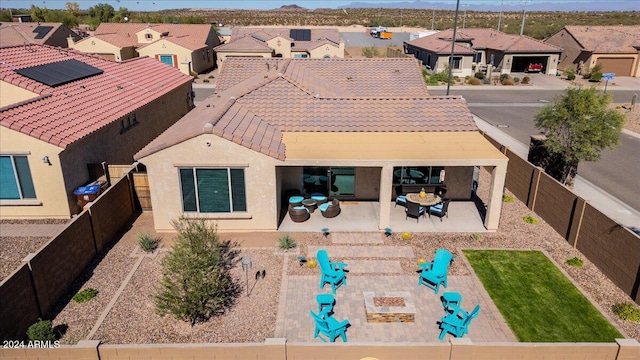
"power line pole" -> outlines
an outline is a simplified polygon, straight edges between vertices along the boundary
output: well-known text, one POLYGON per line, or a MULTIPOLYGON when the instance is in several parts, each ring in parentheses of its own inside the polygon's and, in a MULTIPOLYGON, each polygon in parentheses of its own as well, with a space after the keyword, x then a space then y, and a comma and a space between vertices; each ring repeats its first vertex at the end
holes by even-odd
POLYGON ((451 53, 449 59, 449 68, 447 85, 446 94, 448 97, 450 90, 450 85, 452 78, 453 59, 455 48, 455 43, 457 27, 457 24, 459 9, 460 0, 456 0, 456 7, 454 19, 453 35, 452 40, 451 53))
POLYGON ((526 15, 526 3, 527 1, 525 0, 524 3, 523 11, 523 15, 521 27, 520 34, 522 37, 524 30, 526 15))
POLYGON ((432 12, 431 30, 434 30, 435 13, 435 9, 433 9, 432 12))
POLYGON ((500 9, 498 25, 497 30, 500 31, 501 27, 501 21, 503 9, 503 4, 504 0, 501 1, 501 5, 500 9))

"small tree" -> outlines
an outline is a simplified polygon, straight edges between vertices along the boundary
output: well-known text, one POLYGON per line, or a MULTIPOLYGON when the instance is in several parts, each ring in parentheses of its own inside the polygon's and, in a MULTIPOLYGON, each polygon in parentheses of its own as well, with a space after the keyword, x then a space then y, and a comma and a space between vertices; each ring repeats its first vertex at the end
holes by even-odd
POLYGON ((212 317, 223 313, 235 303, 235 299, 241 292, 241 287, 231 275, 231 269, 237 264, 240 252, 236 243, 219 240, 215 226, 207 225, 203 219, 196 220, 183 218, 171 222, 178 233, 173 250, 162 260, 163 276, 155 300, 157 310, 160 315, 171 313, 178 319, 190 322, 192 327, 197 321, 205 321, 212 317))
POLYGON ((368 58, 380 57, 379 49, 376 46, 373 46, 369 47, 365 47, 362 49, 363 57, 364 55, 367 59, 368 58))
POLYGON ((614 148, 619 142, 619 138, 624 120, 624 115, 606 107, 610 102, 610 94, 597 94, 595 88, 570 87, 566 90, 566 94, 557 96, 552 103, 546 105, 535 117, 535 124, 546 136, 544 147, 552 159, 544 168, 546 172, 565 185, 572 185, 579 161, 599 161, 601 150, 605 148, 614 148))

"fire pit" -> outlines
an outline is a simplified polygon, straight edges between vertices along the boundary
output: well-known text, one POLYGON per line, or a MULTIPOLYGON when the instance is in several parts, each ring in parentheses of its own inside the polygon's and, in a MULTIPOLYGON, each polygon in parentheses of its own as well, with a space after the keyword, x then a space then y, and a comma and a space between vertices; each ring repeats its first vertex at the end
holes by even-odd
POLYGON ((363 292, 365 303, 365 308, 368 322, 378 323, 391 322, 414 322, 415 314, 415 306, 408 292, 363 292))

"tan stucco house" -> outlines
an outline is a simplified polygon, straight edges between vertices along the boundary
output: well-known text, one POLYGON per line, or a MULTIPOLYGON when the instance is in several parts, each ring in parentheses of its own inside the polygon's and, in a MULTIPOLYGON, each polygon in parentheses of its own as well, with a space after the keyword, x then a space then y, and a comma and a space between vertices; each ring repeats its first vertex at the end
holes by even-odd
POLYGON ((292 58, 344 58, 344 42, 340 38, 338 30, 331 28, 315 28, 309 29, 287 28, 243 28, 233 28, 229 41, 215 48, 218 59, 218 67, 222 67, 222 62, 229 57, 256 57, 269 58, 273 57, 292 58))
POLYGON ((71 38, 76 41, 81 38, 79 35, 62 23, 16 22, 0 22, 0 46, 13 46, 31 44, 48 45, 57 47, 68 48, 68 43, 67 38, 71 38))
MULTIPOLYGON (((477 68, 489 67, 494 68, 501 74, 508 74, 516 72, 525 72, 530 63, 542 64, 543 68, 542 72, 546 74, 556 76, 557 63, 562 52, 562 48, 522 35, 507 34, 493 29, 485 28, 466 28, 456 30, 455 45, 453 59, 453 70, 454 75, 462 76, 473 75, 477 68)), ((444 71, 449 62, 451 54, 451 44, 453 37, 453 29, 447 30, 413 40, 404 43, 405 53, 414 55, 424 65, 435 72, 440 72, 444 71)))
POLYGON ((544 41, 547 43, 564 48, 558 67, 563 71, 572 65, 581 73, 589 72, 594 65, 602 65, 602 73, 614 73, 618 76, 640 77, 640 26, 566 26, 558 32, 544 41))
POLYGON ((140 56, 148 56, 178 69, 185 74, 189 74, 193 71, 199 73, 213 69, 216 63, 213 48, 220 44, 220 40, 214 28, 207 24, 148 24, 126 23, 102 23, 97 28, 94 35, 78 41, 69 40, 69 47, 84 52, 100 55, 110 60, 121 61, 140 56))
POLYGON ((135 153, 192 109, 191 78, 148 57, 137 58, 121 63, 69 49, 61 49, 43 45, 0 47, 0 61, 6 65, 0 67, 0 219, 27 218, 69 218, 80 210, 73 190, 92 180, 88 167, 92 164, 131 164, 135 153))
POLYGON ((429 96, 422 77, 419 63, 412 58, 366 59, 281 59, 227 58, 217 79, 216 92, 135 156, 147 168, 155 226, 158 231, 173 231, 170 221, 180 216, 204 218, 215 222, 222 231, 272 231, 278 229, 288 201, 286 195, 292 190, 307 194, 311 191, 319 191, 330 197, 344 200, 373 202, 379 209, 378 225, 381 230, 389 225, 392 200, 399 185, 435 186, 443 184, 446 172, 447 198, 471 202, 474 166, 485 166, 492 173, 492 183, 484 225, 489 230, 497 230, 508 159, 481 135, 463 98, 459 96, 429 96), (309 190, 306 182, 314 174, 342 174, 341 183, 325 180, 324 189, 309 190), (411 182, 402 173, 422 173, 419 180, 411 182))

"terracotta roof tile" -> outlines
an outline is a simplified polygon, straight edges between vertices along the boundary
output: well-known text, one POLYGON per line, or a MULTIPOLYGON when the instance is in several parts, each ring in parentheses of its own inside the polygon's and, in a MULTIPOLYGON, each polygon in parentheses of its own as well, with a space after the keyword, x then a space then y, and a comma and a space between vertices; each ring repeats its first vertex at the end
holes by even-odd
POLYGON ((16 104, 0 109, 0 125, 7 127, 63 148, 110 123, 111 123, 180 86, 191 81, 191 78, 148 57, 138 58, 121 63, 113 62, 97 56, 88 55, 74 50, 62 50, 44 45, 33 45, 29 47, 20 46, 0 48, 0 79, 41 94, 52 94, 33 101, 16 104), (75 59, 103 70, 102 74, 79 80, 55 87, 50 87, 30 79, 17 75, 14 70, 67 60, 75 59))
POLYGON ((233 28, 230 42, 219 47, 215 50, 230 51, 257 51, 261 49, 255 42, 246 40, 252 39, 266 47, 270 51, 271 49, 263 42, 254 38, 252 34, 266 41, 279 36, 288 39, 294 44, 291 50, 300 51, 309 51, 323 45, 339 46, 340 42, 339 30, 335 29, 321 29, 315 28, 309 29, 311 33, 310 37, 310 41, 294 41, 290 36, 290 31, 295 29, 293 28, 233 28))
POLYGON ((60 30, 63 32, 63 39, 67 34, 80 38, 74 32, 61 23, 44 23, 30 22, 26 23, 4 22, 0 22, 0 46, 15 46, 27 44, 46 44, 54 34, 60 30), (53 28, 40 39, 35 38, 39 34, 32 31, 39 26, 49 26, 53 28))
MULTIPOLYGON (((431 51, 438 54, 451 54, 451 41, 447 41, 442 39, 438 37, 433 35, 423 37, 409 41, 408 40, 407 44, 420 48, 431 51)), ((456 43, 454 48, 455 54, 474 54, 477 52, 475 50, 469 47, 456 43)))
MULTIPOLYGON (((290 30, 303 29, 298 27, 286 28, 261 28, 240 27, 232 29, 231 41, 234 41, 234 37, 240 38, 249 35, 256 34, 268 40, 278 36, 281 36, 290 39, 290 30)), ((329 39, 336 43, 340 42, 339 32, 337 28, 310 28, 311 34, 311 41, 322 39, 329 39)))
POLYGON ((167 33, 168 35, 160 39, 172 42, 191 50, 196 50, 206 46, 206 42, 210 32, 211 26, 207 24, 157 24, 135 23, 102 23, 97 27, 93 36, 84 39, 79 41, 90 41, 95 37, 120 48, 129 47, 142 47, 147 46, 151 43, 138 43, 137 33, 148 28, 161 33, 167 33))
POLYGON ((598 53, 637 53, 640 48, 640 26, 566 26, 565 28, 585 50, 598 53))
POLYGON ((271 52, 272 50, 266 43, 259 40, 251 36, 246 36, 233 41, 220 45, 213 49, 218 52, 223 52, 227 51, 232 52, 271 52))
MULTIPOLYGON (((532 38, 525 35, 519 35, 507 34, 493 29, 485 28, 466 28, 457 30, 456 37, 456 42, 470 42, 473 49, 492 49, 507 52, 526 52, 533 53, 550 52, 557 53, 563 50, 558 47, 532 38)), ((424 37, 427 38, 433 38, 450 41, 453 35, 453 30, 449 29, 424 37)))
POLYGON ((360 60, 314 60, 300 59, 278 60, 278 69, 267 59, 237 58, 227 63, 220 72, 218 84, 225 84, 226 88, 203 101, 200 105, 141 151, 134 158, 140 159, 166 147, 202 133, 204 124, 211 124, 214 134, 256 151, 281 160, 285 160, 286 150, 282 140, 282 132, 426 132, 478 131, 476 125, 464 99, 458 96, 444 96, 430 97, 424 86, 408 86, 416 77, 424 84, 420 70, 414 59, 360 60), (343 88, 338 96, 316 96, 305 87, 313 87, 314 79, 334 84, 338 88, 343 88), (361 82, 367 86, 351 86, 347 83, 339 83, 343 76, 341 68, 352 69, 354 83, 361 82), (379 74, 378 81, 369 73, 379 74), (267 72, 265 61, 271 64, 267 72), (414 74, 404 74, 405 70, 414 74), (240 82, 233 84, 232 79, 240 82))

